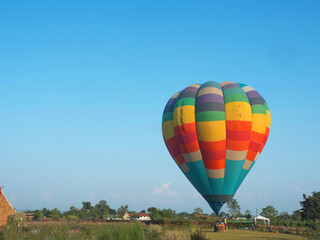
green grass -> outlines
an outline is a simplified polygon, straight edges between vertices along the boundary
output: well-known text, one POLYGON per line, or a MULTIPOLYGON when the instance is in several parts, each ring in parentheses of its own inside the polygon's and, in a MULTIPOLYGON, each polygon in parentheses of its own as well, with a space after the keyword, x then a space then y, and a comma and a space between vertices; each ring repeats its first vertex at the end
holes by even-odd
POLYGON ((143 240, 143 231, 141 225, 133 223, 121 223, 117 224, 99 223, 82 223, 78 224, 74 223, 40 223, 34 224, 29 222, 25 227, 18 228, 14 225, 9 225, 5 226, 2 232, 2 237, 0 237, 0 240, 16 240, 20 239, 41 240, 87 240, 91 239, 98 240, 143 240))
MULTIPOLYGON (((64 240, 190 240, 190 228, 184 227, 173 227, 157 225, 146 225, 142 223, 123 222, 115 223, 73 222, 27 222, 27 225, 22 224, 18 226, 14 224, 7 224, 0 232, 0 240, 64 240)), ((286 239, 290 240, 307 239, 297 235, 286 234, 255 231, 230 229, 226 232, 221 232, 215 233, 211 228, 202 228, 202 230, 208 238, 208 240, 240 240, 255 239, 259 240, 266 239, 286 239)))

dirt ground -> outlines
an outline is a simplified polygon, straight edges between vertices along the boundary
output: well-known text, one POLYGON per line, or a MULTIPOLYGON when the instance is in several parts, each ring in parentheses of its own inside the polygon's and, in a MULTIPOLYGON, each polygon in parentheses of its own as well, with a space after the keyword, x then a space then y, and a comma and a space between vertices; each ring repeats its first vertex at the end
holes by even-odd
POLYGON ((273 240, 275 239, 290 240, 307 239, 300 236, 296 235, 285 234, 277 233, 262 232, 258 231, 242 230, 232 229, 227 232, 217 233, 216 233, 212 231, 207 231, 206 234, 209 238, 209 239, 222 240, 244 240, 251 239, 255 240, 260 239, 258 240, 267 239, 273 240))
MULTIPOLYGON (((296 235, 283 234, 279 233, 278 234, 274 233, 255 231, 246 230, 230 229, 226 232, 213 232, 213 230, 203 229, 203 231, 208 240, 248 240, 250 239, 255 240, 259 239, 260 240, 269 240, 267 239, 273 240, 277 239, 282 240, 304 240, 308 238, 306 238, 296 235)), ((183 229, 178 229, 174 230, 167 230, 167 235, 172 237, 168 239, 182 239, 180 240, 187 239, 183 237, 186 233, 187 230, 183 229), (172 238, 173 235, 176 238, 172 238)))

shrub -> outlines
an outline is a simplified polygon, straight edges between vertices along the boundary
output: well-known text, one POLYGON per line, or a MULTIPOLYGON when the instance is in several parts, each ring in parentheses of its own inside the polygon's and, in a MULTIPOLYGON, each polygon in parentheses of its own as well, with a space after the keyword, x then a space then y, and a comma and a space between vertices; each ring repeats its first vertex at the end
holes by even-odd
POLYGON ((197 224, 195 224, 190 227, 190 234, 191 240, 205 240, 207 239, 204 232, 202 232, 201 227, 197 224))
POLYGON ((162 240, 164 235, 164 231, 162 227, 160 225, 156 225, 150 224, 152 225, 144 225, 144 235, 145 239, 156 240, 162 240))

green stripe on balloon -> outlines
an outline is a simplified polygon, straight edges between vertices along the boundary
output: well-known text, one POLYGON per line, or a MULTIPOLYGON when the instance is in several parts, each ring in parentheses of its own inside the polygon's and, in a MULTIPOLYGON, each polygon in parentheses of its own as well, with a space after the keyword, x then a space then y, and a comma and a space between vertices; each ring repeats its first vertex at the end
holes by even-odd
POLYGON ((206 111, 208 112, 204 112, 196 113, 195 118, 196 116, 196 122, 211 121, 218 121, 225 120, 225 112, 223 111, 206 111))

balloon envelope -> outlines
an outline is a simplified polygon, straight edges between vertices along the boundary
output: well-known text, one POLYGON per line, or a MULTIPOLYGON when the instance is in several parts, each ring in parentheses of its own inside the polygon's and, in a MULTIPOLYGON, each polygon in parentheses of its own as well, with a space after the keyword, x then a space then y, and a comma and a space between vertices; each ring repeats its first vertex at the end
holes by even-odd
POLYGON ((162 124, 162 130, 165 143, 173 159, 188 179, 209 204, 214 212, 218 215, 223 204, 231 200, 242 182, 254 164, 265 145, 269 134, 271 119, 270 111, 264 99, 256 90, 244 84, 229 82, 218 83, 212 81, 201 84, 194 84, 175 94, 170 98, 164 110, 162 124))

